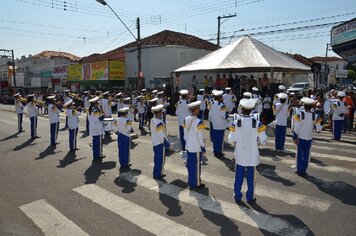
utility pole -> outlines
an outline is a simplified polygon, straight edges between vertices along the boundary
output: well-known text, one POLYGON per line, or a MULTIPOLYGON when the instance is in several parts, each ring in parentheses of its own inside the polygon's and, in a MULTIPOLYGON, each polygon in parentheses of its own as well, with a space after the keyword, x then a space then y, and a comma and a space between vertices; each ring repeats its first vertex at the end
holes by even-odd
POLYGON ((328 53, 330 44, 328 42, 326 46, 326 51, 324 63, 324 81, 327 85, 328 89, 329 87, 329 83, 327 69, 328 53))
POLYGON ((219 16, 217 17, 218 21, 218 25, 217 40, 217 46, 220 46, 220 30, 221 26, 224 22, 230 18, 238 16, 236 14, 236 13, 233 15, 229 14, 228 16, 222 15, 224 16, 219 16), (225 21, 221 22, 221 19, 226 19, 225 21))
POLYGON ((143 87, 143 78, 141 77, 142 73, 142 62, 141 53, 142 55, 141 46, 140 28, 140 19, 141 18, 137 17, 137 52, 138 70, 138 88, 140 91, 143 87))

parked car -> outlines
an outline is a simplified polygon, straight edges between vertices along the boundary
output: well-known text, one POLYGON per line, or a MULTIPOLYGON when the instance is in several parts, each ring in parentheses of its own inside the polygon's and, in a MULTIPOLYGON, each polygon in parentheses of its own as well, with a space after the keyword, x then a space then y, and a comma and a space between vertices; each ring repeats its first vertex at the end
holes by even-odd
POLYGON ((303 95, 303 93, 308 91, 310 87, 309 83, 307 82, 300 82, 296 83, 293 83, 287 90, 288 93, 295 93, 297 95, 301 95, 299 96, 303 95))

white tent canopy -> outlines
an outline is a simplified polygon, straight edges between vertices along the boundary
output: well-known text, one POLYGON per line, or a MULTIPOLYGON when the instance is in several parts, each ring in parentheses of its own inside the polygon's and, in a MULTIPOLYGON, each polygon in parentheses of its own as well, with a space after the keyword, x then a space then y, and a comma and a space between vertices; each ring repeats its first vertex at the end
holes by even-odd
POLYGON ((175 72, 185 73, 193 72, 197 73, 202 72, 230 73, 249 72, 303 72, 310 71, 311 68, 297 61, 291 57, 268 46, 249 36, 244 36, 233 43, 213 52, 210 53, 201 58, 186 65, 174 71, 175 72))

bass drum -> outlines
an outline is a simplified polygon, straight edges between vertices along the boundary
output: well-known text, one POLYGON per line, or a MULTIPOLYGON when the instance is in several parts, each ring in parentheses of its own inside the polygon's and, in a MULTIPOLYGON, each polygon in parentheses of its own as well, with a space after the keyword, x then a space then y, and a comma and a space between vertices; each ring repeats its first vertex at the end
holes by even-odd
POLYGON ((332 111, 332 104, 338 101, 337 99, 327 99, 324 103, 323 108, 325 115, 330 115, 332 111))
POLYGON ((266 130, 266 135, 269 137, 274 137, 275 135, 276 124, 274 120, 272 123, 271 121, 271 123, 267 125, 266 130))

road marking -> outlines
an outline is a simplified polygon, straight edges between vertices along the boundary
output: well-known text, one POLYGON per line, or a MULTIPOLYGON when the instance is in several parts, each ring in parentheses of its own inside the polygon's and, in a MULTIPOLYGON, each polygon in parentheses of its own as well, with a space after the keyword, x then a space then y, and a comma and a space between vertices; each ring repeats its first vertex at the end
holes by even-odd
POLYGON ((304 227, 297 227, 293 225, 285 220, 266 214, 256 211, 250 208, 243 207, 229 202, 224 201, 193 191, 189 191, 189 189, 184 189, 177 186, 160 181, 154 180, 148 176, 140 175, 136 175, 132 172, 126 172, 119 175, 119 177, 130 182, 135 183, 140 186, 163 194, 175 199, 211 212, 225 216, 254 227, 266 230, 266 231, 280 235, 305 235, 308 233, 308 229, 304 227))
POLYGON ((205 235, 201 233, 178 223, 140 206, 135 204, 108 191, 98 186, 93 184, 89 184, 73 189, 76 192, 98 204, 103 207, 117 214, 126 219, 132 223, 138 226, 147 231, 157 235, 205 235))
MULTIPOLYGON (((255 189, 255 194, 259 196, 265 197, 282 201, 290 205, 295 205, 307 207, 316 210, 324 212, 329 208, 331 204, 330 201, 325 200, 318 198, 297 193, 278 189, 273 188, 258 184, 255 189)), ((228 188, 233 189, 234 185, 234 179, 209 173, 208 174, 203 171, 202 174, 202 181, 203 181, 223 186, 228 188)), ((187 169, 183 166, 177 165, 166 161, 165 169, 171 172, 185 176, 187 176, 187 169)), ((246 192, 246 182, 243 186, 243 191, 246 192)))
POLYGON ((45 235, 57 235, 57 236, 61 235, 66 236, 70 235, 83 236, 88 234, 67 218, 58 211, 44 200, 42 199, 19 207, 21 210, 23 212, 40 228, 45 235))

